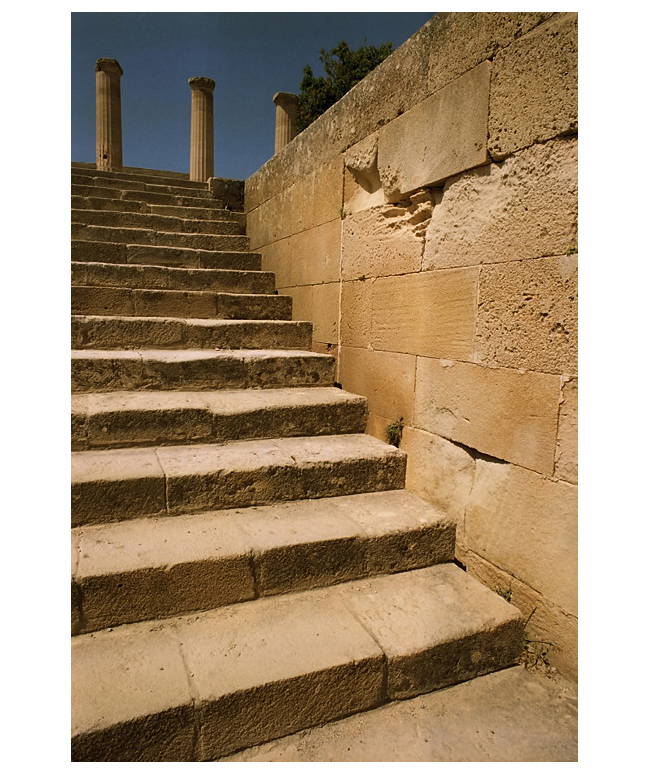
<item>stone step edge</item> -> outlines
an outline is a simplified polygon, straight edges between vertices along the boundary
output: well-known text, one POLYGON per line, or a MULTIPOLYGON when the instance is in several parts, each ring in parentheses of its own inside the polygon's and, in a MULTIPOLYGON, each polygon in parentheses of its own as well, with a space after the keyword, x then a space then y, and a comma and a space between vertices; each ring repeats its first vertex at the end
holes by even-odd
POLYGON ((72 449, 76 451, 170 445, 223 443, 229 441, 306 436, 325 436, 349 433, 364 433, 367 420, 367 400, 334 387, 310 388, 279 388, 262 391, 233 390, 213 391, 148 391, 78 394, 71 396, 72 449))
MULTIPOLYGON (((230 226, 241 226, 237 219, 231 218, 196 218, 167 215, 149 212, 137 212, 101 209, 71 208, 71 224, 90 225, 121 228, 141 228, 137 226, 130 226, 119 223, 96 223, 88 222, 94 219, 101 221, 113 218, 128 221, 131 216, 136 216, 141 219, 158 219, 153 221, 161 225, 155 231, 166 231, 165 226, 171 227, 176 225, 177 229, 169 228, 169 231, 185 233, 203 233, 212 234, 212 232, 183 231, 184 228, 206 224, 216 225, 223 224, 230 226)), ((222 236, 226 236, 217 232, 215 234, 222 236)))
POLYGON ((208 761, 326 722, 448 686, 514 665, 521 654, 524 621, 518 610, 450 563, 428 568, 340 584, 333 587, 259 599, 195 615, 129 625, 73 638, 73 761, 208 761))
POLYGON ((72 526, 107 523, 142 517, 171 516, 191 512, 219 511, 231 508, 268 505, 279 502, 404 488, 407 455, 398 449, 365 434, 345 434, 336 436, 297 437, 236 441, 213 444, 126 448, 72 452, 72 526))
POLYGON ((338 584, 351 580, 421 568, 454 560, 455 520, 403 489, 385 492, 290 502, 269 506, 154 519, 143 519, 71 530, 73 635, 135 622, 172 617, 269 596, 338 584))
MULTIPOLYGON (((77 261, 71 260, 71 269, 95 271, 112 271, 138 274, 141 269, 142 273, 151 270, 158 272, 162 275, 181 277, 195 275, 203 277, 207 280, 226 278, 230 275, 233 281, 240 279, 247 279, 252 276, 265 280, 274 281, 275 273, 268 270, 257 270, 189 267, 167 266, 163 264, 140 264, 118 263, 95 261, 77 261)), ((104 287, 125 287, 123 286, 100 286, 104 287)), ((176 290, 171 287, 166 290, 176 290)))

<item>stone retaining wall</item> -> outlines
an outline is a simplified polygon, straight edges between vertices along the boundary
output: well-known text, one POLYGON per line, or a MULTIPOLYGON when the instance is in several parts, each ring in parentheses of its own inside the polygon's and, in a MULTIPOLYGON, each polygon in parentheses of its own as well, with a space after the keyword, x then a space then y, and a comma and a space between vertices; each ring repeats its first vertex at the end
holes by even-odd
POLYGON ((408 454, 407 488, 448 509, 458 518, 457 556, 478 579, 509 596, 530 618, 528 637, 553 643, 547 659, 571 678, 577 673, 577 13, 439 13, 342 99, 245 182, 245 202, 252 249, 262 252, 264 269, 275 271, 279 292, 293 296, 294 318, 314 322, 313 350, 335 354, 342 387, 369 397, 369 433, 386 440, 386 426, 403 417, 402 447, 408 454))

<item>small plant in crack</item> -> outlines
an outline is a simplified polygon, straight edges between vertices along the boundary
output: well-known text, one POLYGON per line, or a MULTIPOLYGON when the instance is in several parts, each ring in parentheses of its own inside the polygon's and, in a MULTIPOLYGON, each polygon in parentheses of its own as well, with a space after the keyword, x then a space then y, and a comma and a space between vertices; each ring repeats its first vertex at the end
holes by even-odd
POLYGON ((386 429, 386 436, 389 444, 390 444, 398 448, 401 441, 403 428, 403 417, 402 417, 388 425, 386 429))
POLYGON ((523 647, 520 662, 527 670, 540 670, 549 676, 553 675, 557 672, 556 668, 552 667, 548 660, 549 651, 555 647, 553 643, 547 641, 532 639, 528 637, 527 628, 530 621, 537 609, 533 608, 524 625, 523 647))
POLYGON ((570 245, 567 249, 566 254, 567 256, 577 254, 578 250, 576 246, 572 245, 570 245))
POLYGON ((512 601, 512 597, 513 593, 511 588, 505 589, 499 586, 498 586, 495 591, 500 596, 509 603, 513 602, 512 601))

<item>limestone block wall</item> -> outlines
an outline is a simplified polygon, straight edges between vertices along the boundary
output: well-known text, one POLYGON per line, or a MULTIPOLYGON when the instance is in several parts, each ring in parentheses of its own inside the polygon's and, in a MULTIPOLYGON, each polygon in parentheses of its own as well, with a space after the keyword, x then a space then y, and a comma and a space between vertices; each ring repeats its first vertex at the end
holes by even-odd
POLYGON ((369 398, 369 433, 385 440, 387 425, 403 418, 402 448, 408 453, 407 487, 457 517, 457 557, 475 577, 509 597, 530 618, 527 637, 551 643, 547 659, 568 676, 576 677, 577 657, 577 13, 446 13, 437 15, 349 93, 245 182, 245 205, 252 248, 263 253, 263 268, 275 271, 279 290, 293 297, 295 318, 314 322, 313 350, 335 354, 342 388, 369 398))

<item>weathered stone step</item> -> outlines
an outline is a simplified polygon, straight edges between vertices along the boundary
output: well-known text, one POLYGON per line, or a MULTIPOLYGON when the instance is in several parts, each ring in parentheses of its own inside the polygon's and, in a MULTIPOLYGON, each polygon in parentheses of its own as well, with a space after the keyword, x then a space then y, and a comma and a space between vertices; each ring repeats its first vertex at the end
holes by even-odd
POLYGON ((78 170, 73 170, 71 176, 71 185, 94 185, 104 188, 111 188, 120 190, 157 191, 161 193, 166 193, 182 195, 190 190, 193 194, 198 191, 206 191, 211 195, 206 183, 197 183, 189 180, 165 178, 154 176, 141 176, 113 173, 109 175, 103 174, 97 171, 92 175, 81 174, 78 170))
POLYGON ((366 399, 332 387, 316 388, 312 387, 263 390, 215 391, 168 391, 95 393, 72 396, 72 444, 74 450, 150 445, 165 445, 185 443, 214 443, 232 440, 364 433, 367 419, 366 399))
POLYGON ((73 634, 219 607, 247 600, 337 584, 354 579, 404 571, 454 561, 455 522, 406 490, 393 491, 292 502, 266 506, 82 527, 72 530, 72 608, 73 634))
POLYGON ((209 444, 72 452, 72 527, 150 516, 159 516, 269 504, 291 500, 324 497, 404 488, 406 456, 396 448, 362 434, 272 439, 209 444))
POLYGON ((112 187, 95 186, 82 183, 72 183, 71 188, 72 197, 97 198, 115 200, 144 202, 149 204, 172 205, 187 207, 197 207, 221 210, 223 206, 223 201, 214 198, 211 192, 206 190, 193 190, 187 189, 183 194, 172 194, 153 191, 145 191, 128 189, 122 190, 112 187))
POLYGON ((98 210, 140 213, 151 213, 156 215, 190 219, 222 220, 235 221, 243 225, 244 221, 244 214, 218 208, 216 204, 212 207, 195 205, 185 206, 170 204, 150 204, 146 202, 133 199, 116 199, 107 197, 85 196, 72 196, 71 201, 72 207, 78 210, 98 210))
POLYGON ((291 320, 292 297, 267 294, 225 293, 209 291, 192 291, 91 286, 73 286, 71 290, 72 314, 79 315, 155 316, 204 319, 291 320))
POLYGON ((516 609, 451 563, 428 568, 340 584, 332 587, 265 598, 156 623, 142 622, 73 638, 72 674, 73 690, 73 761, 208 761, 319 724, 467 680, 514 664, 521 650, 524 623, 516 609))
POLYGON ((72 209, 72 224, 106 226, 121 228, 131 228, 153 230, 164 232, 180 232, 189 234, 238 235, 244 233, 241 224, 232 219, 220 219, 218 215, 220 211, 216 211, 211 220, 188 218, 182 218, 146 213, 123 212, 107 210, 72 209))
POLYGON ((232 293, 273 294, 275 287, 275 276, 272 272, 182 268, 150 265, 140 265, 91 262, 72 262, 72 285, 77 286, 87 285, 149 289, 206 291, 216 291, 232 293))
POLYGON ((123 168, 119 170, 98 170, 93 166, 83 166, 79 164, 71 163, 71 176, 80 176, 86 179, 107 180, 120 180, 149 182, 183 186, 183 187, 208 190, 207 182, 190 181, 189 174, 162 170, 153 170, 138 168, 123 168))
POLYGON ((180 232, 159 232, 151 229, 88 225, 81 223, 73 223, 71 227, 72 240, 101 241, 115 243, 161 246, 216 251, 249 251, 249 237, 242 235, 187 234, 180 232))
POLYGON ((71 316, 71 345, 73 349, 191 349, 236 349, 309 350, 312 343, 312 323, 305 321, 275 320, 263 321, 165 318, 161 317, 71 316))
POLYGON ((206 250, 136 244, 113 243, 104 241, 82 240, 72 240, 72 262, 92 262, 122 264, 166 266, 184 268, 221 269, 243 271, 259 271, 261 267, 261 254, 253 252, 241 251, 235 248, 231 250, 206 250))
POLYGON ((72 350, 72 393, 83 393, 97 391, 150 390, 200 390, 324 386, 333 386, 335 371, 335 360, 330 356, 306 351, 286 350, 163 350, 144 349, 140 350, 72 350))

